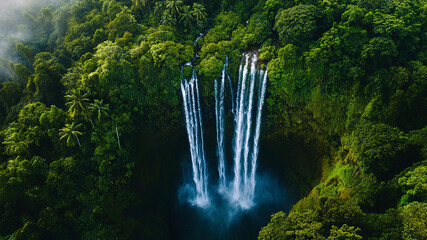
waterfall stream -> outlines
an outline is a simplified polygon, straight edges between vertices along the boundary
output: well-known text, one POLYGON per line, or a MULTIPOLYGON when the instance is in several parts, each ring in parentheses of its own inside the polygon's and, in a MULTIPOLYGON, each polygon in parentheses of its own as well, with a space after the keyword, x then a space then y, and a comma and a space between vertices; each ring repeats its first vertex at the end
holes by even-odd
POLYGON ((264 100, 267 76, 267 72, 256 68, 258 60, 255 53, 250 52, 244 55, 239 71, 239 79, 234 111, 234 124, 235 122, 233 145, 234 177, 232 189, 232 201, 244 209, 248 209, 252 207, 254 203, 254 196, 256 181, 256 171, 259 146, 258 145, 260 132, 262 108, 264 100), (258 86, 257 93, 257 108, 255 114, 253 113, 254 105, 254 94, 256 85, 258 86))
MULTIPOLYGON (((234 208, 249 209, 255 205, 255 194, 257 161, 259 149, 259 142, 262 110, 264 101, 267 79, 267 70, 260 70, 257 56, 255 52, 244 53, 240 66, 236 92, 233 92, 232 82, 227 72, 228 59, 226 59, 220 80, 214 82, 215 98, 215 110, 218 170, 218 191, 234 208), (234 128, 234 134, 232 142, 233 171, 228 172, 225 149, 225 123, 226 119, 225 108, 225 89, 226 79, 228 79, 232 104, 232 108, 234 128), (226 175, 232 172, 232 176, 226 175)), ((183 77, 181 84, 186 125, 190 147, 193 179, 195 187, 195 197, 189 201, 200 207, 205 208, 211 204, 208 183, 208 171, 204 151, 202 118, 196 73, 193 68, 192 78, 189 82, 183 77)))
POLYGON ((186 125, 190 147, 191 158, 193 174, 193 178, 196 188, 196 197, 193 202, 198 206, 203 207, 209 205, 208 186, 207 168, 205 158, 203 138, 203 131, 202 120, 198 86, 198 80, 195 72, 193 69, 192 79, 188 82, 184 77, 181 83, 181 88, 183 99, 186 125))
POLYGON ((220 88, 218 91, 218 82, 219 81, 215 80, 215 113, 216 119, 217 141, 217 149, 218 163, 219 185, 219 192, 224 192, 226 189, 225 163, 224 140, 224 124, 225 120, 224 113, 224 97, 225 79, 227 74, 226 69, 228 63, 226 58, 226 62, 223 70, 222 71, 220 84, 220 88))

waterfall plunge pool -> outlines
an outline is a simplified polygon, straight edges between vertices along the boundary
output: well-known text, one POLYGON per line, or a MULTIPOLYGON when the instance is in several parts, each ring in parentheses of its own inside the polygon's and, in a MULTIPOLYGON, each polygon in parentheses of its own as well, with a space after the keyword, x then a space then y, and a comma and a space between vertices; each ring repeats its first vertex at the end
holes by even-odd
MULTIPOLYGON (((135 168, 136 172, 132 186, 132 190, 136 194, 136 198, 129 210, 128 215, 136 220, 135 232, 131 239, 256 239, 260 229, 268 223, 270 215, 278 211, 283 211, 287 213, 296 202, 307 194, 309 189, 313 186, 312 182, 320 175, 320 169, 317 165, 324 153, 313 146, 314 144, 305 142, 303 138, 296 136, 287 136, 261 137, 260 146, 258 176, 266 176, 274 180, 273 188, 278 191, 276 196, 280 197, 272 202, 258 205, 249 211, 236 214, 233 222, 227 224, 224 212, 214 214, 179 200, 178 190, 183 186, 184 180, 183 173, 190 163, 188 137, 184 126, 166 137, 155 136, 152 132, 138 131, 137 148, 135 154, 137 161, 135 168), (304 176, 302 171, 311 173, 304 176), (313 177, 309 180, 307 176, 313 177)), ((205 142, 207 163, 212 171, 209 176, 213 186, 217 183, 216 170, 217 163, 215 119, 205 120, 205 142)), ((232 126, 226 126, 225 137, 229 142, 233 134, 232 126)))

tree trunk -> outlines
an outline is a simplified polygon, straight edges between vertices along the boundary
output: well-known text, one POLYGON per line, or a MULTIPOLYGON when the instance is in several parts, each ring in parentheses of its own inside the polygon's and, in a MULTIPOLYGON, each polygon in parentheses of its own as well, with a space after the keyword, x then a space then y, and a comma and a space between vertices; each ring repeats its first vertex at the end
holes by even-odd
POLYGON ((81 149, 81 144, 77 135, 76 133, 75 136, 77 140, 79 146, 81 149))
POLYGON ((118 142, 118 146, 120 150, 121 148, 121 147, 119 135, 117 126, 115 127, 116 131, 117 138, 118 142))

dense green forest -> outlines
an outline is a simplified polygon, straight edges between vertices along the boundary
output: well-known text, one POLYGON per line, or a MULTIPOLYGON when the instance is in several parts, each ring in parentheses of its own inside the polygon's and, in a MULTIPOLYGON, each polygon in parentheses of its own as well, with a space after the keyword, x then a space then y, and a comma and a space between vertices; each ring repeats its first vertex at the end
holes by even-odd
MULTIPOLYGON (((19 34, 0 35, 0 43, 8 42, 11 47, 0 51, 0 233, 0 239, 130 239, 141 223, 128 214, 135 194, 132 184, 135 174, 135 132, 143 130, 149 134, 164 138, 183 128, 182 109, 179 89, 182 76, 181 66, 198 54, 194 64, 200 78, 201 93, 206 106, 213 108, 213 82, 220 74, 227 56, 229 60, 229 73, 235 80, 243 51, 259 49, 259 58, 268 68, 264 139, 293 136, 323 150, 321 160, 315 163, 319 172, 317 177, 311 176, 313 171, 293 162, 301 177, 311 180, 300 186, 304 197, 288 213, 276 212, 259 232, 259 239, 427 239, 427 0, 421 0, 190 0, 64 0, 60 1, 44 1, 45 7, 19 10, 20 24, 10 24, 5 14, 0 19, 13 32, 28 36, 20 39, 19 34), (193 44, 200 34, 206 35, 193 44)), ((147 238, 159 239, 155 231, 146 230, 147 238)), ((192 69, 184 68, 184 75, 189 75, 192 69)))

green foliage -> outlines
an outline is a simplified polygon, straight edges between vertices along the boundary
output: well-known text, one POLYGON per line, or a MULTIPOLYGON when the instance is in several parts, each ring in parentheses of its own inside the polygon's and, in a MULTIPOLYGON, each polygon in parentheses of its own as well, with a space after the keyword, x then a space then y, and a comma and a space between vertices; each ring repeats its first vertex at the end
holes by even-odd
POLYGON ((28 78, 31 74, 31 72, 28 68, 21 64, 15 64, 14 66, 14 70, 21 84, 25 86, 27 85, 28 78))
POLYGON ((307 98, 309 93, 309 88, 311 84, 310 78, 308 78, 302 68, 303 63, 297 52, 297 47, 291 44, 289 44, 278 50, 278 57, 270 61, 268 74, 269 80, 271 83, 270 91, 274 97, 281 99, 284 98, 288 99, 289 103, 293 105, 297 103, 301 99, 307 98))
POLYGON ((28 126, 37 125, 39 124, 39 120, 42 114, 47 111, 47 107, 42 103, 38 102, 34 102, 36 103, 31 103, 24 106, 20 112, 18 116, 18 123, 23 124, 21 125, 28 126))
POLYGON ((271 215, 271 219, 267 226, 263 227, 260 232, 258 238, 260 240, 281 239, 281 237, 285 235, 286 228, 285 227, 286 214, 282 212, 278 212, 276 213, 271 215))
POLYGON ((296 204, 287 217, 282 211, 272 215, 270 223, 261 229, 258 239, 361 239, 361 236, 356 233, 361 229, 346 224, 361 225, 363 214, 359 207, 347 200, 336 198, 318 198, 314 199, 315 204, 310 206, 304 206, 296 204), (341 226, 340 228, 335 226, 341 226))
POLYGON ((258 238, 263 240, 278 239, 303 239, 307 238, 312 239, 324 239, 319 231, 323 225, 319 222, 315 221, 315 214, 311 211, 306 211, 302 213, 297 212, 290 214, 286 219, 286 215, 282 212, 280 212, 273 214, 270 222, 267 226, 263 227, 258 238))
POLYGON ((427 159, 427 127, 424 127, 424 128, 410 132, 409 135, 410 135, 409 138, 410 144, 417 146, 418 146, 421 148, 420 152, 422 159, 427 159))
POLYGON ((17 83, 13 82, 3 82, 0 91, 0 101, 4 108, 7 110, 17 104, 23 95, 21 86, 17 83))
POLYGON ((185 62, 185 61, 190 59, 193 54, 193 49, 189 46, 185 46, 181 44, 170 41, 165 42, 152 45, 149 51, 153 59, 155 66, 160 67, 176 67, 185 62))
POLYGON ((377 124, 367 123, 358 126, 353 134, 351 138, 352 140, 351 146, 357 153, 360 159, 360 162, 367 171, 379 174, 383 174, 393 169, 396 164, 396 161, 399 153, 406 149, 407 137, 398 128, 394 128, 385 124, 377 124))
POLYGON ((288 5, 292 3, 285 2, 280 0, 267 0, 265 3, 264 10, 271 11, 275 11, 280 10, 278 9, 284 6, 284 5, 288 5))
POLYGON ((77 142, 80 147, 82 146, 78 137, 80 135, 82 135, 82 133, 77 130, 83 125, 81 124, 75 125, 74 121, 72 124, 66 124, 61 130, 60 128, 60 133, 59 133, 61 137, 60 140, 65 139, 66 141, 67 146, 73 147, 76 143, 77 142))
POLYGON ((362 229, 361 236, 365 237, 365 236, 377 239, 391 239, 395 240, 402 239, 401 233, 402 231, 402 224, 401 219, 399 216, 399 211, 393 208, 391 208, 383 213, 371 213, 364 216, 362 229))
POLYGON ((427 166, 421 165, 410 171, 409 171, 403 176, 398 179, 398 182, 402 189, 402 190, 412 201, 427 202, 427 166))
POLYGON ((52 104, 61 105, 63 102, 62 91, 63 87, 60 82, 61 77, 64 72, 64 67, 59 63, 57 58, 50 53, 46 52, 42 52, 37 54, 33 65, 34 69, 34 74, 30 78, 28 82, 27 87, 29 90, 34 91, 36 96, 43 101, 48 104, 52 104))
POLYGON ((14 66, 13 62, 5 58, 1 57, 0 58, 0 79, 3 81, 16 81, 17 79, 17 77, 14 70, 14 66))
POLYGON ((138 26, 134 18, 131 14, 130 14, 123 11, 116 15, 116 18, 108 24, 108 28, 109 32, 108 39, 112 41, 113 41, 118 37, 124 36, 125 32, 129 32, 135 35, 138 31, 138 26))
POLYGON ((40 126, 40 118, 48 109, 45 105, 39 102, 38 102, 25 105, 19 113, 17 121, 12 123, 5 129, 4 134, 5 138, 3 143, 5 146, 5 151, 7 155, 14 156, 27 156, 32 154, 31 150, 36 146, 40 145, 40 140, 43 139, 44 134, 45 134, 43 130, 40 126))
POLYGON ((40 239, 40 232, 39 232, 37 224, 33 222, 26 222, 23 227, 15 232, 14 235, 13 239, 19 240, 22 239, 22 240, 26 239, 31 240, 35 240, 40 239))
POLYGON ((65 96, 67 101, 66 105, 68 108, 68 112, 71 118, 73 119, 81 115, 85 115, 86 117, 87 106, 89 99, 87 98, 88 94, 81 91, 83 90, 79 88, 77 89, 73 89, 73 91, 69 94, 65 96))
POLYGON ((330 236, 326 239, 331 240, 351 240, 362 239, 362 237, 356 233, 361 230, 360 229, 352 226, 348 226, 347 224, 344 224, 339 228, 335 226, 332 226, 330 234, 330 236))
POLYGON ((317 213, 311 210, 309 210, 302 212, 297 212, 288 215, 286 226, 287 230, 284 237, 283 235, 281 238, 286 239, 324 239, 321 233, 322 223, 318 221, 317 217, 317 213))
POLYGON ((16 125, 14 128, 8 128, 5 132, 5 141, 4 139, 3 143, 5 146, 5 153, 12 156, 23 155, 25 155, 29 154, 29 146, 31 142, 32 144, 31 140, 24 138, 20 133, 16 125))
POLYGON ((101 121, 101 118, 106 117, 108 116, 109 106, 109 104, 105 104, 104 105, 103 100, 95 99, 93 103, 91 103, 89 107, 91 111, 95 114, 98 121, 101 121))
POLYGON ((27 61, 30 65, 31 64, 34 62, 34 54, 30 47, 23 45, 25 44, 20 43, 16 45, 16 48, 19 53, 23 55, 23 56, 27 61))
POLYGON ((427 236, 427 221, 425 217, 427 213, 427 203, 416 203, 405 206, 402 212, 403 232, 403 239, 407 240, 412 239, 425 239, 427 236))
POLYGON ((239 26, 233 33, 233 42, 241 49, 246 49, 250 46, 258 46, 262 44, 266 39, 272 35, 271 25, 267 18, 267 14, 253 14, 249 20, 249 24, 245 27, 239 26))
POLYGON ((240 20, 238 15, 236 13, 232 12, 222 12, 215 18, 216 22, 214 27, 208 32, 204 38, 204 42, 207 43, 211 43, 218 42, 222 40, 230 40, 230 39, 232 32, 237 26, 240 20))
POLYGON ((191 5, 186 5, 187 3, 183 1, 179 0, 168 0, 164 1, 159 1, 155 3, 154 12, 150 16, 152 20, 160 20, 161 24, 168 26, 177 26, 178 23, 182 24, 181 26, 185 28, 196 29, 193 27, 199 27, 204 25, 205 20, 207 16, 206 9, 203 4, 195 2, 191 5))
POLYGON ((194 1, 192 8, 191 14, 193 15, 195 20, 200 21, 206 18, 207 16, 206 10, 204 6, 202 4, 195 2, 194 1))
POLYGON ((365 45, 363 50, 361 54, 362 58, 371 58, 374 62, 377 66, 378 65, 383 62, 387 62, 392 60, 393 57, 397 56, 398 52, 396 47, 394 43, 391 39, 378 37, 376 38, 372 38, 367 45, 365 45))
POLYGON ((210 78, 214 78, 218 76, 221 71, 222 71, 224 63, 222 61, 218 59, 214 56, 213 56, 208 59, 203 59, 200 64, 200 68, 199 73, 203 76, 210 78))
POLYGON ((274 28, 278 33, 280 39, 283 45, 291 44, 298 45, 304 42, 309 42, 313 37, 316 30, 316 18, 315 7, 312 5, 298 5, 288 9, 279 11, 277 15, 274 28))
MULTIPOLYGON (((168 26, 161 25, 157 28, 150 28, 146 37, 147 41, 151 44, 159 43, 167 41, 176 41, 175 32, 173 28, 168 26)), ((142 47, 142 43, 141 41, 141 45, 142 47)))
POLYGON ((65 113, 63 110, 53 105, 52 105, 48 111, 47 110, 43 112, 40 116, 39 121, 41 126, 45 129, 58 129, 62 126, 65 119, 66 118, 65 113))

